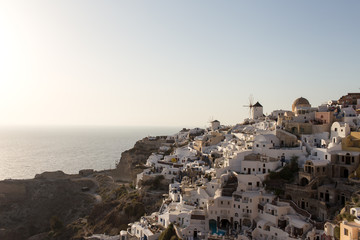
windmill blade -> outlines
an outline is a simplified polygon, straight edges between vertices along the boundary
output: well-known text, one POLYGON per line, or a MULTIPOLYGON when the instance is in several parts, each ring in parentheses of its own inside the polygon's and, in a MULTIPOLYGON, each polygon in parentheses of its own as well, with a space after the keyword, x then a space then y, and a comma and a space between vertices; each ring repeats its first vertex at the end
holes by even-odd
POLYGON ((250 94, 249 99, 249 103, 250 107, 252 107, 254 103, 254 99, 253 94, 250 94))
POLYGON ((208 122, 211 123, 214 119, 214 117, 212 116, 210 116, 208 122))

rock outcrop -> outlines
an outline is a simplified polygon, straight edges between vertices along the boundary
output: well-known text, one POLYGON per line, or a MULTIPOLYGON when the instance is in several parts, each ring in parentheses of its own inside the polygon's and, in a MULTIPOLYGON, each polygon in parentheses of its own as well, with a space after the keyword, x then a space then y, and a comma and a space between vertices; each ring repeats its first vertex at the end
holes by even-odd
POLYGON ((54 215, 64 224, 71 222, 78 218, 89 214, 94 203, 93 197, 89 194, 81 192, 83 187, 91 187, 95 190, 95 184, 88 180, 77 179, 77 181, 73 181, 71 177, 64 178, 64 174, 62 178, 49 178, 25 180, 9 180, 0 182, 0 194, 2 197, 0 200, 0 239, 5 240, 9 239, 14 240, 21 240, 26 239, 33 235, 43 232, 48 232, 50 229, 50 220, 54 215))
POLYGON ((126 182, 131 182, 135 180, 137 174, 142 172, 144 170, 136 167, 140 165, 145 164, 147 159, 153 152, 157 152, 162 144, 166 142, 165 138, 157 137, 153 139, 145 138, 137 142, 136 143, 133 148, 122 153, 121 158, 116 170, 117 172, 118 180, 126 182))

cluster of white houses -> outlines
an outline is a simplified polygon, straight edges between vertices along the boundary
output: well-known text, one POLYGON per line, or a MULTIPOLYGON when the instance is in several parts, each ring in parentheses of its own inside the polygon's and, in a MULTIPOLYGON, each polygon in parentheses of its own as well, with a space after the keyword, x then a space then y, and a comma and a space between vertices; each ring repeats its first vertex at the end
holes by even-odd
MULTIPOLYGON (((360 189, 357 189, 360 157, 360 118, 359 114, 360 104, 360 94, 349 94, 336 101, 332 101, 318 107, 312 107, 306 99, 301 97, 294 101, 291 111, 279 110, 274 111, 268 116, 264 116, 262 104, 258 103, 251 105, 251 117, 241 124, 229 127, 222 126, 218 120, 213 121, 208 129, 183 130, 173 136, 167 137, 175 143, 162 148, 163 152, 173 148, 170 155, 155 153, 150 156, 146 163, 149 168, 137 176, 137 187, 140 188, 143 181, 161 175, 170 182, 169 190, 159 211, 142 218, 137 222, 131 224, 127 232, 122 233, 122 238, 157 239, 162 231, 172 223, 178 236, 183 239, 304 239, 312 240, 334 239, 336 224, 330 221, 334 216, 360 189), (265 190, 264 181, 271 172, 278 172, 295 157, 297 159, 300 169, 295 183, 284 186, 285 192, 281 197, 265 190)), ((355 215, 355 222, 341 222, 340 231, 341 239, 358 239, 360 228, 357 219, 360 215, 360 208, 351 208, 350 214, 355 215)))

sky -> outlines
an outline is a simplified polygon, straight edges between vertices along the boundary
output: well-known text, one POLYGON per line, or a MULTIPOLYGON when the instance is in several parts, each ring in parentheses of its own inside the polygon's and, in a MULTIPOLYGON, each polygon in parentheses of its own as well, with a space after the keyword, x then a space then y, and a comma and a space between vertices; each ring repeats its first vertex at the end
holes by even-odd
POLYGON ((275 0, 271 1, 189 1, 155 1, 95 1, 87 0, 37 1, 15 1, 0 1, 0 126, 157 126, 204 127, 212 119, 218 119, 222 124, 229 125, 238 123, 248 116, 249 110, 242 106, 248 104, 250 95, 264 106, 264 114, 276 109, 291 109, 292 102, 299 97, 306 97, 314 107, 333 99, 337 99, 349 92, 360 92, 360 1, 355 0, 341 1, 326 0, 302 1, 275 0))

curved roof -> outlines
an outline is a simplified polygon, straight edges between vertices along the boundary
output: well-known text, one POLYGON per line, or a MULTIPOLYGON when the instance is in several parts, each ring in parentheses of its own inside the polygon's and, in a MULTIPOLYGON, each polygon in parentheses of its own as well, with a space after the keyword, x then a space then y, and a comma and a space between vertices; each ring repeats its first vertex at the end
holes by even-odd
POLYGON ((295 107, 300 106, 307 106, 311 107, 311 106, 309 102, 306 98, 301 97, 299 98, 298 98, 293 102, 292 107, 292 111, 296 110, 295 109, 295 107))

